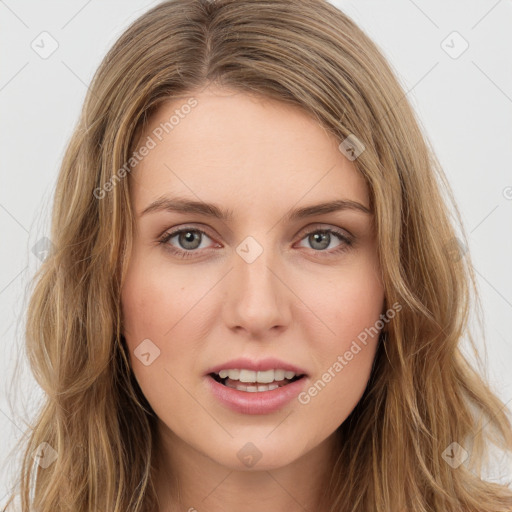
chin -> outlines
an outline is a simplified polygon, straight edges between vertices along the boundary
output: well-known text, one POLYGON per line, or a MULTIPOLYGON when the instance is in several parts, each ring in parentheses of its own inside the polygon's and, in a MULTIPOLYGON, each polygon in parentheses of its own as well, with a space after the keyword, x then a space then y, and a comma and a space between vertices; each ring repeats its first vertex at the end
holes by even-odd
MULTIPOLYGON (((281 440, 275 431, 270 435, 276 437, 272 440, 265 438, 269 431, 267 430, 263 437, 258 436, 252 437, 250 435, 242 436, 232 439, 223 447, 219 445, 220 450, 213 453, 211 449, 205 452, 206 455, 217 463, 231 470, 242 471, 265 471, 278 469, 286 466, 292 463, 299 458, 302 454, 296 452, 297 446, 289 446, 281 440)), ((301 438, 300 437, 290 436, 289 439, 301 438)))

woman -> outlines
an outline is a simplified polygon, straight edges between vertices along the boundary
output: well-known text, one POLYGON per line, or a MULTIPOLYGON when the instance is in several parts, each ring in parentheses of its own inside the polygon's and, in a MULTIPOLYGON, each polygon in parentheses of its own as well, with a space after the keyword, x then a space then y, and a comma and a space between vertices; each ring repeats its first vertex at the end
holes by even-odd
POLYGON ((160 4, 137 20, 114 45, 96 74, 62 166, 55 197, 52 238, 55 249, 41 267, 28 311, 27 348, 34 374, 48 396, 26 446, 20 489, 22 510, 54 511, 297 510, 326 511, 512 511, 512 490, 479 478, 491 445, 512 451, 512 427, 504 406, 461 353, 460 342, 467 332, 471 290, 476 294, 469 256, 459 254, 456 234, 443 193, 453 202, 448 184, 393 73, 375 45, 346 15, 322 0, 175 0, 160 4))

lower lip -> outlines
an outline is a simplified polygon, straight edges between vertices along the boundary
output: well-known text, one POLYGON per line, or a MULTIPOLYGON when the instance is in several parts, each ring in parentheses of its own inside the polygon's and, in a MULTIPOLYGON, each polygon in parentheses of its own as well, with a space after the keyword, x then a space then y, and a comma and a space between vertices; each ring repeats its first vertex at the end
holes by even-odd
POLYGON ((208 374, 206 377, 212 393, 222 404, 235 411, 244 414, 268 414, 277 411, 298 396, 298 395, 304 387, 307 377, 303 377, 291 383, 273 390, 258 392, 249 392, 241 391, 225 386, 217 381, 208 374))

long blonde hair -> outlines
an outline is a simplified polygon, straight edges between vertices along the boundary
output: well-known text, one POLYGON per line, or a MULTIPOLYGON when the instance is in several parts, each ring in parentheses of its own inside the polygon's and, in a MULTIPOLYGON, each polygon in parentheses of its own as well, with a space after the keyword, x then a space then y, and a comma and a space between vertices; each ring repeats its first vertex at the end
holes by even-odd
POLYGON ((126 170, 138 135, 162 101, 192 95, 211 83, 293 104, 309 113, 341 142, 353 133, 366 148, 353 163, 366 179, 370 191, 387 304, 401 303, 402 309, 389 325, 384 343, 379 345, 368 387, 359 403, 336 433, 339 444, 329 482, 325 482, 326 509, 332 512, 512 511, 512 490, 481 478, 492 445, 512 452, 512 426, 505 407, 489 387, 468 325, 472 304, 480 306, 469 253, 461 254, 452 248, 467 242, 452 192, 401 86, 378 48, 345 14, 324 0, 177 0, 160 3, 133 23, 108 52, 93 79, 78 123, 65 154, 56 187, 51 236, 54 247, 36 275, 27 314, 26 349, 33 373, 46 398, 26 439, 18 489, 23 511, 124 512, 157 510, 154 482, 156 440, 155 415, 133 377, 121 329, 120 290, 131 248, 134 225, 128 185, 137 168, 126 170), (54 462, 46 468, 34 463, 32 455, 45 442, 58 454, 54 462), (467 451, 470 457, 456 468, 442 456, 451 445, 467 451), (466 335, 481 369, 477 373, 460 349, 466 335))

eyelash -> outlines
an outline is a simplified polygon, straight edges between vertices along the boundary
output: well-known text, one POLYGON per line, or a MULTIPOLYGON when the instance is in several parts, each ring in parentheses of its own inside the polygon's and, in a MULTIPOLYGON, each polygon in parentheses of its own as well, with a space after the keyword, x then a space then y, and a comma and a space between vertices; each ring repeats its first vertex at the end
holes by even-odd
MULTIPOLYGON (((193 258, 195 252, 200 252, 196 249, 192 250, 181 250, 169 244, 168 241, 175 236, 185 232, 197 232, 207 236, 208 238, 212 238, 206 232, 200 229, 191 227, 186 227, 174 231, 165 233, 159 240, 159 244, 165 246, 165 249, 169 251, 174 255, 180 258, 193 258)), ((316 228, 305 233, 301 239, 302 240, 312 234, 320 232, 321 233, 328 233, 336 236, 343 242, 339 247, 329 252, 325 250, 318 250, 310 249, 315 252, 320 253, 326 253, 327 257, 336 256, 348 250, 353 244, 353 240, 342 233, 342 232, 335 229, 329 228, 322 229, 316 228)))

